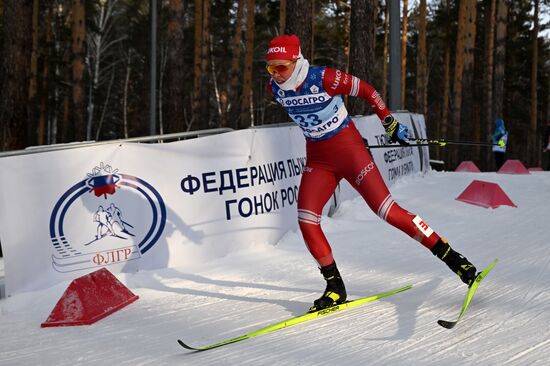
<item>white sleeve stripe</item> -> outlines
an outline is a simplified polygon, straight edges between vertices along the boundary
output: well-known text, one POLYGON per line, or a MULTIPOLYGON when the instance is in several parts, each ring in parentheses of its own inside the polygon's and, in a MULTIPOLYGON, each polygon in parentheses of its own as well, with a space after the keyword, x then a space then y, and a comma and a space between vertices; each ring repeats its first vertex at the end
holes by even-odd
POLYGON ((394 201, 391 197, 391 195, 388 195, 384 200, 380 206, 377 213, 379 217, 380 217, 385 220, 386 220, 388 214, 392 205, 393 205, 394 201))
POLYGON ((391 204, 390 204, 385 213, 383 218, 386 222, 387 220, 387 218, 389 213, 391 209, 395 203, 396 202, 392 200, 391 204))
POLYGON ((359 91, 359 87, 360 81, 357 77, 353 76, 352 79, 352 86, 350 94, 352 96, 357 96, 359 91))
POLYGON ((315 225, 320 225, 320 222, 310 220, 299 218, 298 221, 301 222, 308 224, 315 225))
POLYGON ((308 223, 317 224, 318 225, 321 221, 321 215, 319 215, 311 211, 303 210, 298 210, 298 220, 304 222, 308 223))

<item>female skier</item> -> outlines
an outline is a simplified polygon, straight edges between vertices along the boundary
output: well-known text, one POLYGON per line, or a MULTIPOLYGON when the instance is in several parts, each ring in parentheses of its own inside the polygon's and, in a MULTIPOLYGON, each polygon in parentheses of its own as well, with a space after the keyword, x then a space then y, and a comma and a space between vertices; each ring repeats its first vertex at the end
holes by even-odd
POLYGON ((333 193, 339 181, 344 178, 357 190, 372 210, 381 218, 418 241, 439 258, 469 286, 476 277, 476 269, 466 258, 451 248, 448 243, 418 216, 402 208, 394 201, 361 137, 343 103, 343 95, 357 96, 366 100, 379 117, 391 141, 404 145, 408 144, 408 128, 394 119, 376 90, 366 82, 339 70, 326 67, 310 66, 307 59, 302 56, 298 37, 294 35, 282 35, 270 40, 266 54, 267 70, 271 77, 268 84, 268 89, 290 116, 301 128, 306 139, 306 166, 301 180, 298 197, 298 216, 299 226, 308 249, 317 262, 327 285, 323 295, 315 301, 309 312, 315 311, 341 303, 346 300, 346 290, 332 254, 331 248, 320 226, 322 209, 333 193))

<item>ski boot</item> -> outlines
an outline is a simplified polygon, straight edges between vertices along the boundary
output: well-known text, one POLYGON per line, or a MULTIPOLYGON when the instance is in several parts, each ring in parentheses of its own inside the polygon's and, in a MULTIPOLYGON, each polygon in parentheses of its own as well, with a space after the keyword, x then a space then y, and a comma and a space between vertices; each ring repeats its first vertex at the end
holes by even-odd
POLYGON ((453 250, 447 242, 442 237, 434 246, 431 250, 433 254, 444 262, 453 272, 457 274, 462 281, 470 287, 477 275, 475 266, 471 263, 461 254, 453 250))
POLYGON ((320 268, 320 270, 324 278, 327 282, 327 286, 323 294, 319 299, 315 300, 313 306, 309 310, 309 312, 314 312, 345 302, 347 297, 345 286, 334 261, 331 265, 320 268))

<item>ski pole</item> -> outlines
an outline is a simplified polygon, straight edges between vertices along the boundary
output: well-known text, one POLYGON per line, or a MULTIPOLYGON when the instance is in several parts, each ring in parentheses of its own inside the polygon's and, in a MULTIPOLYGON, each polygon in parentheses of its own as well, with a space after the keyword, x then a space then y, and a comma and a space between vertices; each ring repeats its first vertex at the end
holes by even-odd
POLYGON ((417 144, 401 145, 369 145, 366 139, 363 138, 366 147, 371 148, 384 148, 407 147, 413 147, 436 146, 444 147, 448 144, 464 145, 485 146, 504 146, 504 144, 496 144, 480 142, 468 141, 461 141, 440 139, 436 140, 432 139, 416 139, 410 140, 418 143, 417 144))
POLYGON ((485 142, 469 141, 447 140, 443 139, 415 139, 412 141, 414 141, 418 143, 426 143, 435 145, 444 146, 448 144, 463 145, 488 146, 505 146, 504 142, 496 144, 488 143, 485 142))
POLYGON ((365 144, 366 147, 370 149, 377 148, 394 148, 413 147, 419 147, 432 146, 436 146, 433 144, 424 143, 420 144, 416 144, 402 145, 398 144, 386 145, 371 145, 365 144))
POLYGON ((389 148, 408 147, 416 147, 431 146, 435 145, 432 143, 422 143, 416 144, 402 145, 398 144, 378 145, 369 145, 368 141, 364 138, 363 137, 364 146, 370 149, 373 148, 389 148))

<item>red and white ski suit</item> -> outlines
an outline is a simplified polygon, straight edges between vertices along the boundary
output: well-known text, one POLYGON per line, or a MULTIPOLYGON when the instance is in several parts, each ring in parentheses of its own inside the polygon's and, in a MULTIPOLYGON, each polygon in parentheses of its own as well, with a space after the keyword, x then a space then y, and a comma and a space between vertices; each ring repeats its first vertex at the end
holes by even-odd
POLYGON ((270 80, 269 89, 290 115, 302 128, 306 137, 306 166, 301 180, 298 197, 298 214, 299 226, 309 251, 322 268, 334 262, 330 245, 321 228, 321 214, 324 206, 333 193, 339 181, 344 178, 358 191, 368 205, 379 217, 431 249, 440 237, 421 218, 399 206, 393 199, 370 153, 365 147, 361 136, 347 112, 342 115, 342 95, 351 95, 366 99, 381 120, 391 114, 377 92, 371 85, 353 76, 338 70, 328 68, 310 67, 310 71, 303 84, 295 91, 281 91, 274 80, 270 80), (326 116, 329 111, 333 111, 333 115, 326 116), (317 116, 323 116, 321 123, 317 116), (315 101, 323 101, 315 105, 315 101))

